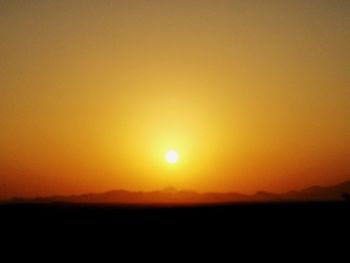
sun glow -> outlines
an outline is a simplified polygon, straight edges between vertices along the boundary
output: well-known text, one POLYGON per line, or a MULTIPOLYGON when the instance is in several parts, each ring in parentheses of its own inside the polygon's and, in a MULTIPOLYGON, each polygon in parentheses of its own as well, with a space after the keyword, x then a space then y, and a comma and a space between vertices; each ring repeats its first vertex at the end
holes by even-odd
POLYGON ((177 151, 173 150, 168 150, 165 154, 165 160, 170 164, 174 164, 178 161, 179 157, 177 151))

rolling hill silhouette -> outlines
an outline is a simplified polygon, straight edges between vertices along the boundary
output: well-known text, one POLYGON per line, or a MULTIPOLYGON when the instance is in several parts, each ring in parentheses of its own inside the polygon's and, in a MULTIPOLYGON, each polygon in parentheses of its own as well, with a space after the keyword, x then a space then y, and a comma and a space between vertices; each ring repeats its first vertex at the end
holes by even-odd
POLYGON ((348 200, 343 196, 348 196, 350 192, 350 180, 336 185, 326 187, 314 186, 298 191, 292 191, 280 194, 276 194, 260 191, 253 195, 246 195, 238 193, 216 193, 214 192, 200 193, 192 191, 179 191, 172 187, 168 187, 161 191, 143 192, 132 192, 124 190, 114 190, 102 193, 92 193, 80 195, 45 197, 40 197, 31 199, 19 198, 14 198, 9 202, 20 203, 68 203, 117 204, 121 205, 144 204, 218 204, 241 202, 299 202, 322 201, 335 201, 348 200))

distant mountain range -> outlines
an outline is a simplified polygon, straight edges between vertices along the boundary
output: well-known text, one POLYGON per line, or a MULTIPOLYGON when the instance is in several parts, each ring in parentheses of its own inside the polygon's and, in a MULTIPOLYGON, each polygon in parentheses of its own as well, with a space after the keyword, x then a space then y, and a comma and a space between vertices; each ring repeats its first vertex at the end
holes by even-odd
POLYGON ((217 193, 211 192, 203 193, 199 193, 192 191, 180 191, 170 187, 160 191, 144 192, 133 192, 122 190, 114 190, 102 193, 94 193, 79 195, 63 196, 41 197, 31 199, 21 198, 13 198, 9 202, 22 203, 75 203, 118 204, 122 205, 143 204, 221 204, 239 202, 296 202, 319 201, 333 201, 350 200, 350 180, 337 185, 326 187, 315 186, 298 191, 292 191, 281 194, 276 194, 260 191, 253 195, 246 195, 238 193, 217 193))

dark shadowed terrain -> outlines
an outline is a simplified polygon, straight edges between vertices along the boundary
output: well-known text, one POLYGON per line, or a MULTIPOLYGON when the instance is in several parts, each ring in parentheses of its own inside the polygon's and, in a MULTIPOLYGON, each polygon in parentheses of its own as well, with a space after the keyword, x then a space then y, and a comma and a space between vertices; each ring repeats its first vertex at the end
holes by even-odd
POLYGON ((113 191, 101 194, 92 194, 79 196, 30 199, 15 199, 0 205, 1 223, 3 230, 13 235, 26 233, 50 235, 55 234, 72 234, 76 233, 80 235, 108 234, 115 235, 147 232, 150 236, 158 232, 165 236, 183 233, 198 235, 195 233, 220 235, 229 233, 247 238, 253 235, 275 235, 275 238, 302 235, 303 238, 327 235, 344 235, 349 232, 350 220, 350 203, 348 199, 349 181, 336 186, 328 187, 313 187, 302 191, 276 195, 260 192, 253 196, 245 196, 237 194, 201 194, 168 190, 150 193, 132 193, 124 191, 113 191), (192 202, 184 202, 184 196, 192 202))
POLYGON ((179 239, 182 244, 194 245, 199 242, 214 244, 218 242, 223 243, 229 246, 235 244, 248 247, 252 245, 269 247, 269 243, 282 246, 287 240, 290 248, 293 243, 297 246, 301 244, 312 245, 316 242, 331 244, 335 242, 345 244, 342 240, 350 235, 350 203, 341 201, 336 202, 257 203, 245 203, 202 205, 170 206, 165 205, 151 206, 132 206, 93 204, 67 204, 60 203, 42 204, 5 204, 0 206, 2 237, 16 245, 18 241, 33 245, 33 239, 43 243, 62 240, 66 243, 79 246, 86 243, 91 244, 108 243, 111 247, 115 243, 121 243, 133 246, 134 242, 151 245, 152 240, 156 240, 157 244, 170 241, 177 243, 179 239))

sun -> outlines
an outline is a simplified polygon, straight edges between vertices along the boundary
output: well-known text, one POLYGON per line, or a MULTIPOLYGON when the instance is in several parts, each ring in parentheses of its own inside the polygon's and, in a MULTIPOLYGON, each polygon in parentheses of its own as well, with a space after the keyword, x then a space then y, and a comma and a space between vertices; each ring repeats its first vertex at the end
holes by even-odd
POLYGON ((168 150, 167 152, 166 150, 165 156, 165 160, 170 164, 174 164, 178 161, 179 157, 178 153, 176 152, 178 151, 172 150, 168 150))

